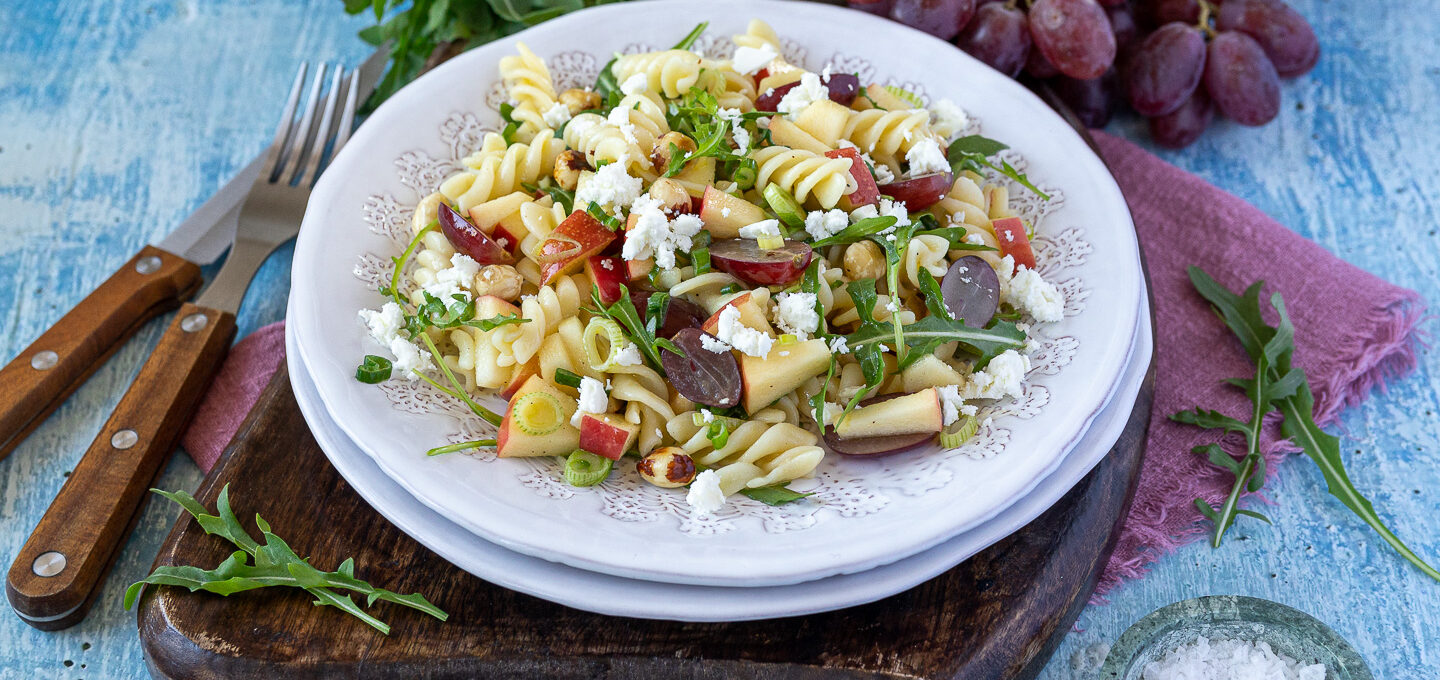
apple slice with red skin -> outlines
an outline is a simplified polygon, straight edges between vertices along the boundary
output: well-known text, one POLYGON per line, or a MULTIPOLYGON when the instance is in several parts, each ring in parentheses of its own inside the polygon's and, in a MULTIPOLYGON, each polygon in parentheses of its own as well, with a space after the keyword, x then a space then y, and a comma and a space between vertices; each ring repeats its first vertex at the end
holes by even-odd
POLYGON ((1022 219, 1018 217, 1007 217, 991 221, 992 225, 999 248, 1001 257, 1008 255, 1014 259, 1016 272, 1021 265, 1033 270, 1036 265, 1035 256, 1022 219))
POLYGON ((601 301, 607 305, 613 304, 621 299, 623 289, 629 277, 629 270, 623 258, 612 256, 592 256, 586 260, 584 267, 586 273, 598 289, 601 301))
POLYGON ((500 225, 496 225, 491 235, 493 240, 507 250, 512 256, 518 256, 520 251, 521 237, 511 232, 506 226, 500 225))
POLYGON ((518 390, 528 381, 530 377, 540 373, 540 367, 538 357, 532 357, 532 359, 521 367, 514 373, 504 389, 500 392, 500 396, 507 401, 511 399, 518 390))
POLYGON ((581 268, 588 258, 601 252, 617 238, 617 234, 604 226, 600 221, 587 212, 577 210, 559 224, 553 232, 542 241, 537 251, 537 259, 541 261, 542 285, 547 285, 560 276, 572 273, 581 268))
POLYGON ((886 193, 905 204, 907 211, 913 213, 925 210, 937 203, 947 195, 953 186, 953 174, 948 172, 930 174, 894 182, 886 186, 886 193))
POLYGON ((874 177, 857 149, 846 147, 825 152, 825 156, 831 158, 849 158, 852 162, 850 169, 851 174, 857 185, 856 191, 841 197, 839 207, 848 212, 865 205, 873 205, 878 203, 880 192, 874 177))
POLYGON ((739 197, 721 191, 711 186, 707 186, 701 200, 699 215, 705 229, 715 238, 738 238, 740 228, 766 219, 765 213, 756 205, 739 197))
POLYGON ((782 247, 762 250, 754 239, 722 239, 711 243, 710 250, 712 265, 717 269, 728 273, 752 285, 766 286, 775 285, 787 285, 800 279, 813 256, 813 251, 809 245, 799 241, 785 240, 782 247))
POLYGON ((498 264, 512 264, 514 260, 510 253, 489 236, 479 229, 451 207, 448 203, 441 201, 438 207, 438 221, 445 236, 458 251, 472 258, 481 265, 498 264))
POLYGON ((581 416, 579 448, 617 462, 638 438, 639 425, 630 423, 616 414, 587 414, 581 416))
POLYGON ((743 326, 773 334, 773 329, 758 304, 752 301, 752 293, 746 292, 733 298, 720 308, 699 326, 707 333, 718 336, 719 320, 722 312, 729 307, 736 307, 740 313, 739 321, 743 326))
MULTIPOLYGON (((934 442, 936 436, 932 433, 920 433, 908 435, 849 438, 843 439, 836 435, 833 426, 825 426, 823 440, 826 448, 839 454, 850 456, 884 457, 909 451, 934 442)), ((904 392, 867 398, 860 402, 860 408, 899 397, 906 396, 904 392)))

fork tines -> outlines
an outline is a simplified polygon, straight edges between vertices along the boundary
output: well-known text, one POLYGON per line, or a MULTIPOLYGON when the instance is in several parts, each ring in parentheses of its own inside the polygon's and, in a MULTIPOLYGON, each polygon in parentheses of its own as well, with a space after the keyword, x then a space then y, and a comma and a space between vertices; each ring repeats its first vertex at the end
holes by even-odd
POLYGON ((300 97, 310 64, 301 63, 288 95, 284 111, 270 148, 269 182, 310 187, 349 138, 358 102, 358 70, 351 70, 347 77, 344 65, 319 63, 311 81, 303 110, 300 109, 300 97), (327 87, 327 71, 331 74, 327 87), (297 110, 301 114, 296 121, 297 110))

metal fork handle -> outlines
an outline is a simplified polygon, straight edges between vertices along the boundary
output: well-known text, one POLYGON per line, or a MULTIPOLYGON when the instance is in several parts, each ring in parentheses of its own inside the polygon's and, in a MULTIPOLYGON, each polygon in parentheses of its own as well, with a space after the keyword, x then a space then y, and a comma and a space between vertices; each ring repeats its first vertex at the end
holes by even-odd
POLYGON ((151 487, 223 359, 235 332, 234 314, 185 303, 110 418, 68 478, 13 563, 6 582, 6 594, 15 612, 28 624, 48 631, 67 627, 84 618, 114 560, 139 515, 151 487))
POLYGON ((0 371, 0 460, 4 458, 144 323, 191 297, 202 283, 199 266, 153 246, 146 246, 0 371))

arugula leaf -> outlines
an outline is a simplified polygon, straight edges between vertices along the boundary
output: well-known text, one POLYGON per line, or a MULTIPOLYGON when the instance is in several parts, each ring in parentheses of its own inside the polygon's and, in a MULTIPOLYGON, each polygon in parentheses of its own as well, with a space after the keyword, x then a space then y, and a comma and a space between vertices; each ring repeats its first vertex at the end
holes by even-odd
MULTIPOLYGON (((1365 522, 1405 559, 1433 579, 1440 580, 1440 573, 1409 549, 1384 523, 1370 501, 1361 494, 1346 473, 1337 438, 1321 429, 1313 420, 1314 397, 1303 369, 1291 367, 1294 330, 1280 295, 1276 292, 1270 300, 1280 319, 1278 326, 1268 326, 1261 314, 1259 295, 1263 282, 1257 282, 1238 295, 1227 289, 1198 267, 1191 266, 1187 271, 1192 284, 1236 336, 1257 368, 1256 379, 1231 383, 1244 387, 1251 396, 1270 401, 1282 414, 1281 432, 1302 449, 1320 469, 1330 493, 1365 522)), ((1250 472, 1263 483, 1263 458, 1256 457, 1257 470, 1250 472)), ((1215 463, 1217 447, 1196 447, 1215 463)), ((1206 516, 1224 521, 1225 505, 1220 511, 1206 516)), ((1244 487, 1253 491, 1261 487, 1258 483, 1247 483, 1244 487)), ((1257 513, 1240 510, 1235 512, 1264 519, 1257 513)), ((1220 466, 1233 471, 1232 466, 1220 462, 1220 466)), ((1242 461, 1241 472, 1247 471, 1242 461)), ((1242 483, 1237 475, 1237 488, 1242 483)), ((1218 545, 1219 533, 1213 544, 1218 545)))
POLYGON ((600 296, 598 286, 592 286, 592 301, 595 306, 593 312, 602 315, 619 323, 628 331, 629 336, 652 366, 662 376, 666 375, 656 348, 661 348, 684 355, 682 350, 666 339, 657 340, 654 335, 654 331, 642 321, 631 299, 627 286, 621 286, 621 298, 612 305, 605 305, 600 296))
POLYGON ((779 506, 800 500, 815 494, 813 492, 801 493, 791 490, 782 484, 772 486, 740 489, 740 493, 750 498, 772 506, 779 506))
POLYGON ((1009 147, 1003 143, 978 135, 970 135, 954 140, 947 149, 947 159, 954 173, 958 174, 966 170, 980 172, 982 168, 988 168, 996 171, 1022 185, 1044 200, 1049 200, 1050 196, 1033 185, 1025 174, 1020 172, 1003 159, 997 158, 999 166, 989 159, 1009 147))
POLYGON ((612 231, 618 231, 623 226, 623 222, 616 216, 608 212, 598 202, 591 200, 585 211, 594 217, 606 227, 612 231))
POLYGON ((574 196, 574 192, 566 190, 559 186, 552 183, 543 186, 529 183, 522 183, 522 188, 531 193, 543 192, 549 195, 552 200, 557 204, 561 205, 563 209, 567 214, 573 212, 574 196))
POLYGON ((483 319, 474 319, 477 307, 476 301, 459 294, 452 296, 452 301, 448 306, 439 298, 428 292, 422 292, 425 303, 417 308, 415 314, 404 314, 404 328, 411 339, 416 338, 429 329, 447 329, 459 327, 471 327, 483 331, 489 331, 503 326, 530 322, 514 313, 483 319))
POLYGON ((390 287, 381 289, 382 294, 390 296, 395 302, 403 307, 407 303, 400 292, 400 286, 399 282, 409 258, 413 255, 425 235, 439 227, 438 220, 433 220, 413 236, 402 255, 390 257, 393 267, 390 287))
POLYGON ((193 566, 161 566, 144 579, 127 587, 122 604, 126 610, 131 609, 145 585, 165 585, 186 587, 192 592, 203 590, 224 596, 265 587, 282 586, 301 588, 316 598, 314 604, 334 606, 358 618, 387 635, 390 630, 388 625, 362 610, 349 596, 336 593, 334 589, 350 590, 366 596, 366 607, 382 600, 416 609, 443 621, 448 619, 448 614, 428 601, 419 593, 403 595, 375 587, 354 577, 354 559, 346 559, 335 572, 321 571, 296 554, 258 514, 254 519, 262 534, 263 544, 254 540, 244 529, 230 507, 227 484, 221 491, 217 503, 218 515, 212 515, 191 495, 183 491, 150 490, 177 503, 191 515, 206 533, 224 538, 239 548, 213 569, 208 570, 193 566))
POLYGON ((812 248, 820 248, 833 245, 848 244, 856 242, 883 231, 895 225, 897 218, 890 216, 878 216, 860 220, 840 231, 830 236, 812 243, 812 248))

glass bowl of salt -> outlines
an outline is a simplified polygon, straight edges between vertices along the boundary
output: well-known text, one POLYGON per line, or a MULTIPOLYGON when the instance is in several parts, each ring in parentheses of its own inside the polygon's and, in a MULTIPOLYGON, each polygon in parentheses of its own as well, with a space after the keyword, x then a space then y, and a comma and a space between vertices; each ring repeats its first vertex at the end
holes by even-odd
POLYGON ((1304 612, 1268 600, 1242 596, 1206 596, 1178 602, 1161 608, 1139 620, 1121 635, 1106 658, 1099 674, 1100 680, 1373 680, 1373 676, 1357 652, 1328 626, 1304 612))

